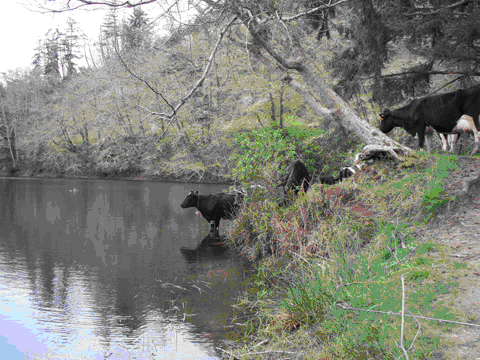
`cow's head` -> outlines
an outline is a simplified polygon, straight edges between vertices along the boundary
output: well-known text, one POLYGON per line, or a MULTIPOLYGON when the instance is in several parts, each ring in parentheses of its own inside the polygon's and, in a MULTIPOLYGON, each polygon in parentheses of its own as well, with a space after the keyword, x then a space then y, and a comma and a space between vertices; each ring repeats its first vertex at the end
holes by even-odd
POLYGON ((387 133, 391 131, 394 127, 393 121, 391 117, 391 113, 389 109, 384 109, 382 113, 380 113, 381 122, 380 123, 379 128, 383 133, 387 133))
POLYGON ((182 202, 180 206, 183 208, 185 208, 196 207, 198 203, 198 190, 196 191, 191 190, 188 194, 184 201, 182 202))

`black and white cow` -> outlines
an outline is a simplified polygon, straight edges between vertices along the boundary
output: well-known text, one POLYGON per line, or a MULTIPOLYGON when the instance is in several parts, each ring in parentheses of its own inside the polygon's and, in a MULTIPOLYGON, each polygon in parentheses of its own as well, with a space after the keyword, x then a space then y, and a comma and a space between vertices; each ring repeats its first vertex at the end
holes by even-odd
POLYGON ((351 177, 358 173, 361 169, 361 165, 357 164, 353 164, 353 165, 341 168, 339 172, 339 176, 338 177, 334 177, 331 175, 321 175, 317 177, 318 182, 328 185, 333 185, 342 182, 343 180, 351 177))
POLYGON ((353 164, 349 166, 341 168, 340 172, 339 173, 339 177, 340 181, 342 181, 347 178, 354 176, 363 169, 362 168, 360 157, 360 154, 356 154, 353 164))
POLYGON ((210 234, 219 235, 219 225, 221 219, 226 219, 230 220, 235 218, 243 202, 244 196, 241 192, 229 193, 221 193, 206 195, 199 195, 198 190, 194 192, 192 189, 188 194, 184 201, 179 205, 183 208, 188 208, 193 207, 197 208, 202 215, 210 224, 210 234))
POLYGON ((423 148, 425 140, 425 132, 429 126, 439 133, 444 134, 458 134, 468 131, 473 131, 475 138, 475 147, 472 153, 474 153, 478 150, 479 140, 478 136, 480 108, 480 86, 476 86, 471 88, 437 95, 428 96, 412 100, 408 105, 395 110, 385 109, 381 114, 381 120, 379 128, 382 132, 387 133, 396 127, 402 127, 413 136, 418 135, 419 147, 423 148), (473 126, 469 121, 462 117, 462 115, 467 115, 472 118, 473 126))

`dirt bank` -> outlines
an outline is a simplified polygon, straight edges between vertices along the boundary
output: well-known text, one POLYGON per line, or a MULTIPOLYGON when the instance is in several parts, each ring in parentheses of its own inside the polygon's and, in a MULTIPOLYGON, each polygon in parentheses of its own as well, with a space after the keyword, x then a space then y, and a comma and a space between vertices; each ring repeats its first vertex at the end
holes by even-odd
MULTIPOLYGON (((451 333, 444 335, 449 344, 442 352, 445 358, 452 359, 480 359, 480 158, 458 157, 459 169, 453 173, 445 180, 449 194, 457 196, 455 200, 445 205, 434 221, 423 228, 420 235, 427 239, 431 239, 446 246, 449 257, 462 265, 449 280, 456 280, 460 286, 455 302, 455 306, 462 310, 468 317, 468 323, 477 324, 477 327, 469 326, 456 326, 451 333)), ((447 270, 442 272, 448 274, 447 270)))

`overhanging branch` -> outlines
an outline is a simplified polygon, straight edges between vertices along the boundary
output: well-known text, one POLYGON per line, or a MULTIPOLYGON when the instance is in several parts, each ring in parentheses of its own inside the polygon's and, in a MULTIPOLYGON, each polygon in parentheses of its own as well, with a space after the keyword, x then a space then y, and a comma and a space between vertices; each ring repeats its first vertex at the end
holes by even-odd
POLYGON ((370 77, 363 77, 362 79, 366 80, 378 78, 385 78, 389 77, 402 76, 411 74, 440 75, 463 75, 480 76, 480 72, 468 72, 468 73, 464 71, 407 71, 403 72, 397 73, 392 74, 378 75, 370 77))
POLYGON ((129 74, 136 79, 142 82, 153 92, 161 97, 172 110, 170 113, 149 111, 151 114, 157 116, 165 118, 170 120, 163 132, 158 139, 160 140, 165 134, 168 129, 174 122, 178 111, 193 95, 196 90, 202 85, 212 66, 213 60, 223 37, 232 24, 238 19, 235 15, 220 33, 217 41, 215 44, 207 61, 207 65, 204 70, 202 75, 196 83, 192 87, 188 93, 184 96, 176 106, 171 105, 163 95, 159 92, 144 79, 132 72, 122 58, 116 47, 115 48, 116 53, 122 64, 129 74))
POLYGON ((288 17, 282 17, 281 20, 284 21, 291 21, 306 15, 316 12, 316 11, 330 8, 335 7, 342 4, 351 1, 349 0, 340 0, 333 4, 323 5, 317 7, 309 10, 304 11, 295 15, 288 17))
MULTIPOLYGON (((227 31, 231 26, 237 19, 237 15, 230 20, 230 21, 220 33, 218 36, 218 39, 212 50, 210 55, 207 61, 207 65, 201 77, 195 84, 191 89, 181 100, 173 110, 173 112, 169 116, 172 120, 168 123, 163 133, 160 135, 159 140, 164 136, 169 127, 173 122, 176 118, 175 115, 179 108, 185 104, 193 95, 196 89, 202 85, 212 66, 213 60, 218 49, 222 39, 227 31)), ((156 113, 152 112, 152 114, 161 116, 165 114, 162 113, 156 113)))
POLYGON ((456 3, 433 10, 426 12, 419 11, 412 13, 402 14, 405 16, 419 16, 417 15, 425 16, 434 15, 446 9, 451 10, 462 5, 464 5, 472 1, 470 0, 461 0, 456 3))
POLYGON ((102 1, 80 0, 68 0, 65 5, 62 6, 58 9, 54 9, 46 7, 41 7, 46 12, 59 13, 71 11, 76 10, 82 8, 86 6, 105 6, 113 8, 123 8, 121 7, 133 8, 139 6, 150 4, 155 2, 158 0, 151 0, 129 1, 118 2, 114 1, 102 1))

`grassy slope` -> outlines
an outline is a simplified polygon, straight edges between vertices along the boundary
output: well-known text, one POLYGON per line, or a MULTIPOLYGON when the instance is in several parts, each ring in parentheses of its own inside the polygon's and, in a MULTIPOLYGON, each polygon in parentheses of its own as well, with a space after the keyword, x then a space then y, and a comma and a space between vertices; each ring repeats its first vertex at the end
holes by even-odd
MULTIPOLYGON (((245 247, 244 251, 254 257, 259 255, 261 250, 275 244, 274 256, 262 261, 248 291, 239 301, 239 318, 236 322, 245 323, 237 339, 246 344, 233 350, 236 356, 245 359, 269 359, 286 358, 321 359, 398 358, 403 355, 400 345, 401 317, 386 314, 390 312, 399 313, 402 308, 402 285, 403 281, 407 314, 467 322, 470 318, 454 304, 459 292, 457 277, 469 266, 452 260, 444 246, 422 235, 422 231, 432 227, 432 221, 446 203, 455 199, 444 190, 443 182, 456 167, 455 158, 443 155, 422 156, 408 167, 399 168, 386 163, 373 165, 370 171, 334 187, 315 186, 289 210, 273 210, 269 204, 263 205, 259 203, 249 206, 239 218, 235 227, 233 241, 245 247), (251 344, 263 344, 253 348, 251 344)), ((441 349, 447 345, 442 335, 452 330, 453 324, 406 317, 404 327, 404 347, 411 358, 430 358, 441 355, 441 349)))

